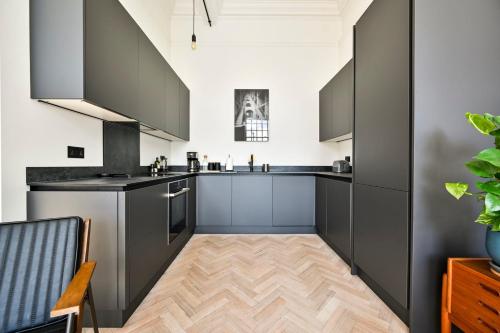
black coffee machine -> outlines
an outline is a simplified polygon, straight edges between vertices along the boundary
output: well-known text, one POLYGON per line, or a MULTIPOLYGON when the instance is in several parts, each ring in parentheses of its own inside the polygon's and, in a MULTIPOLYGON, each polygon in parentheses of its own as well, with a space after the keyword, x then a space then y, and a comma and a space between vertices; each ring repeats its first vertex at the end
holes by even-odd
POLYGON ((187 152, 187 171, 190 172, 198 172, 200 169, 200 164, 198 158, 198 153, 196 152, 187 152))

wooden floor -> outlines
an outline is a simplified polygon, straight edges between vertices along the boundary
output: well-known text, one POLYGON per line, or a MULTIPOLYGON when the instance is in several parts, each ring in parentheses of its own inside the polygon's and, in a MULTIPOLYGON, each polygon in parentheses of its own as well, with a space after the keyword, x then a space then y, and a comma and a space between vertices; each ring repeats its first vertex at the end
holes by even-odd
POLYGON ((102 329, 101 332, 303 332, 408 332, 407 328, 359 278, 350 275, 349 268, 317 235, 195 235, 162 277, 122 329, 102 329))

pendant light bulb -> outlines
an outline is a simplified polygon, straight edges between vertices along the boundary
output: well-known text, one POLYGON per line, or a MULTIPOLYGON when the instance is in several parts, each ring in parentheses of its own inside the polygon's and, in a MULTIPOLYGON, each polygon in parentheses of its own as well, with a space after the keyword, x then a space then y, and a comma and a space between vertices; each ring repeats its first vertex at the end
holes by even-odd
POLYGON ((193 23, 192 21, 193 27, 192 41, 191 46, 192 50, 196 50, 197 45, 196 44, 195 26, 195 0, 193 0, 193 23))
POLYGON ((196 50, 197 45, 196 42, 196 36, 194 33, 192 36, 192 41, 191 46, 192 50, 196 50))

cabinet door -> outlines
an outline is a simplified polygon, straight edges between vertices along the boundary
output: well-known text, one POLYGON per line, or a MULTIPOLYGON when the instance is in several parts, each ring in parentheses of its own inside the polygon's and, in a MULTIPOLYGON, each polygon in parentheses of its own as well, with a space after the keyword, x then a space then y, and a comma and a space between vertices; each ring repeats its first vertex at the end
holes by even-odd
POLYGON ((197 201, 196 203, 197 197, 197 177, 192 177, 188 178, 188 186, 190 189, 188 196, 188 228, 192 234, 196 226, 196 222, 197 218, 196 214, 197 212, 197 201))
POLYGON ((231 226, 231 176, 216 175, 212 176, 198 176, 198 186, 197 190, 198 194, 197 206, 198 208, 197 215, 197 225, 202 226, 231 226))
POLYGON ((127 246, 129 253, 130 300, 132 301, 151 280, 157 274, 167 258, 168 236, 168 204, 166 195, 167 191, 167 184, 159 184, 159 185, 147 187, 131 191, 126 193, 126 204, 128 231, 128 242, 127 246))
POLYGON ((319 97, 319 111, 320 109, 319 118, 319 137, 320 141, 325 141, 333 138, 332 126, 333 122, 333 102, 332 81, 330 81, 320 90, 319 97))
POLYGON ((232 179, 232 226, 272 226, 272 214, 273 210, 272 203, 273 198, 272 193, 272 177, 266 176, 234 176, 232 179))
POLYGON ((164 70, 166 86, 166 91, 165 95, 166 101, 166 131, 171 134, 175 136, 179 136, 179 125, 180 121, 179 114, 179 83, 180 81, 176 74, 170 66, 167 63, 164 70))
POLYGON ((188 88, 184 84, 181 80, 180 82, 179 95, 179 115, 180 119, 179 130, 179 136, 180 138, 188 141, 190 138, 190 92, 188 88))
POLYGON ((139 59, 138 54, 139 44, 138 35, 139 29, 134 21, 118 1, 86 0, 85 6, 85 98, 98 105, 135 119, 139 119, 138 106, 138 71, 139 59))
POLYGON ((373 280, 398 302, 403 307, 407 307, 408 277, 409 262, 408 257, 408 196, 406 192, 355 184, 354 193, 354 219, 353 224, 354 240, 354 263, 364 271, 373 280))
POLYGON ((139 32, 139 106, 138 110, 139 116, 139 121, 157 129, 166 130, 166 106, 165 91, 166 87, 164 69, 166 62, 162 56, 143 32, 139 32))
POLYGON ((326 236, 327 228, 326 222, 327 222, 327 178, 316 177, 316 192, 315 211, 316 225, 318 233, 323 236, 326 236))
POLYGON ((410 108, 411 102, 410 93, 411 73, 410 50, 410 1, 386 0, 382 1, 374 1, 356 24, 355 45, 355 106, 356 110, 354 138, 355 164, 354 170, 356 182, 358 183, 407 191, 409 187, 410 149, 410 108))
POLYGON ((89 247, 89 258, 98 262, 92 280, 95 304, 97 311, 116 310, 119 303, 118 288, 121 272, 125 268, 120 265, 118 249, 119 247, 117 233, 120 227, 118 223, 117 198, 117 192, 84 192, 44 191, 28 191, 27 196, 27 216, 28 220, 53 218, 55 216, 71 216, 92 217, 92 222, 89 247))
POLYGON ((353 63, 351 59, 333 79, 332 100, 332 113, 331 134, 333 138, 339 137, 348 134, 352 132, 352 126, 354 107, 353 93, 354 87, 354 76, 353 63))
POLYGON ((315 222, 315 178, 308 176, 273 176, 273 226, 313 226, 315 222))
POLYGON ((351 239, 350 216, 350 198, 351 184, 347 182, 329 179, 328 178, 327 189, 327 233, 326 237, 333 245, 337 250, 341 251, 344 256, 350 259, 351 257, 351 239))

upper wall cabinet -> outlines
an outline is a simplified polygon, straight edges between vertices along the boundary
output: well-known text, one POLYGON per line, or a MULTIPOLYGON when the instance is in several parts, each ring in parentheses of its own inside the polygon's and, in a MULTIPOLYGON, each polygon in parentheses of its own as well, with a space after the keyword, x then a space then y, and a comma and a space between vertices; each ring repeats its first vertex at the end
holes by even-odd
POLYGON ((327 84, 320 92, 319 107, 320 105, 319 124, 319 135, 320 141, 340 141, 352 138, 353 119, 354 109, 353 104, 354 74, 353 61, 351 60, 339 71, 335 77, 330 80, 327 84))
MULTIPOLYGON (((134 21, 118 1, 84 0, 85 16, 84 31, 85 35, 84 50, 84 72, 85 83, 84 98, 94 104, 135 119, 140 119, 138 98, 139 48, 139 30, 134 21)), ((51 36, 45 36, 48 40, 51 36)), ((42 0, 43 4, 48 1, 42 0)), ((54 69, 55 74, 59 71, 54 69)), ((52 15, 57 15, 55 11, 52 15)))
POLYGON ((137 121, 141 123, 141 131, 170 140, 189 140, 189 91, 159 52, 135 22, 118 0, 77 0, 73 1, 61 0, 30 0, 31 98, 104 120, 113 121, 137 121))

